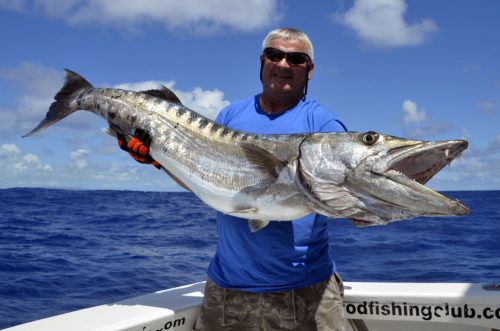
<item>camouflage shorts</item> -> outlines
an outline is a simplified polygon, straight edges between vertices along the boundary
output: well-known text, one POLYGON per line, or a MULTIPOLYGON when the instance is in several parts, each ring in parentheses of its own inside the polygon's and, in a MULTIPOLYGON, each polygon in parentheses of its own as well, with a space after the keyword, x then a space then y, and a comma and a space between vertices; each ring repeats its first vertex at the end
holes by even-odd
POLYGON ((290 291, 263 293, 253 293, 221 288, 208 278, 205 288, 205 295, 194 330, 214 331, 219 330, 236 330, 240 331, 251 330, 345 330, 345 315, 343 307, 343 285, 339 276, 335 274, 330 277, 307 287, 290 291))

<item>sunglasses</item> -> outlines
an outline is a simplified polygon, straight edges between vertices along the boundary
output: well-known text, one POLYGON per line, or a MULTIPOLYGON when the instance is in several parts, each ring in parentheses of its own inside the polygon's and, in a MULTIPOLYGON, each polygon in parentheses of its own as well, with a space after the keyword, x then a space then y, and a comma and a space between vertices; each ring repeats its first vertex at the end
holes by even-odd
POLYGON ((264 56, 272 62, 280 62, 284 57, 289 65, 300 65, 306 63, 308 66, 312 62, 310 57, 308 54, 300 52, 285 52, 281 50, 272 47, 267 47, 263 51, 264 56))

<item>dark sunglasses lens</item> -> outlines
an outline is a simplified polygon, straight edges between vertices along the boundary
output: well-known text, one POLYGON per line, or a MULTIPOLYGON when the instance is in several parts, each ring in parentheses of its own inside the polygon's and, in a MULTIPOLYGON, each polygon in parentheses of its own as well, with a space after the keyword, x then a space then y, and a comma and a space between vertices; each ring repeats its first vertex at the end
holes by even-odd
POLYGON ((267 48, 264 50, 264 54, 270 61, 274 62, 278 62, 284 58, 285 54, 284 52, 277 49, 271 48, 267 48))
POLYGON ((306 54, 302 53, 288 53, 287 56, 287 62, 291 63, 289 64, 293 64, 297 65, 305 63, 308 59, 308 57, 306 54))
POLYGON ((264 54, 269 60, 273 62, 277 62, 281 61, 285 56, 288 64, 297 65, 303 64, 311 60, 307 54, 299 52, 293 52, 287 53, 275 48, 264 48, 264 54))

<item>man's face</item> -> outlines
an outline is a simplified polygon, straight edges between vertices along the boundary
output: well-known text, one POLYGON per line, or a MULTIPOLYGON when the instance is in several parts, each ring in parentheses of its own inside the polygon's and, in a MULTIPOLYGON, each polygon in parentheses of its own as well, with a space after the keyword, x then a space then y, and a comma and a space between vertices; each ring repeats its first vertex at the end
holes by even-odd
MULTIPOLYGON (((293 99, 302 97, 307 79, 310 79, 312 72, 312 63, 308 71, 306 63, 295 65, 287 64, 286 57, 277 62, 273 62, 264 56, 260 59, 264 61, 262 75, 262 81, 264 93, 275 98, 288 98, 293 99)), ((270 41, 267 47, 275 48, 285 52, 299 52, 306 53, 306 47, 302 42, 295 40, 290 41, 278 39, 275 39, 270 41)))

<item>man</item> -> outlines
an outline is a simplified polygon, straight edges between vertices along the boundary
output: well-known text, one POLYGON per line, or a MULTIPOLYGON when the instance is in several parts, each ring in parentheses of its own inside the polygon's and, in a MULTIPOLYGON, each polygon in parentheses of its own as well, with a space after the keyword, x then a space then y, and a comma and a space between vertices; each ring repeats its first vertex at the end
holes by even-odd
MULTIPOLYGON (((234 217, 217 212, 217 229, 219 237, 217 251, 209 266, 204 299, 196 325, 194 330, 344 330, 345 321, 342 298, 343 290, 341 280, 335 272, 335 266, 329 253, 327 217, 313 214, 292 222, 272 222, 262 230, 252 233, 248 226, 248 220, 234 217)), ((298 29, 284 28, 271 31, 264 39, 260 75, 263 89, 261 94, 233 103, 222 110, 216 120, 220 124, 237 130, 260 134, 283 134, 345 131, 344 125, 330 112, 311 99, 306 98, 308 81, 312 76, 314 66, 312 45, 307 35, 298 29)), ((130 141, 128 146, 136 152, 143 147, 140 141, 130 141)))

